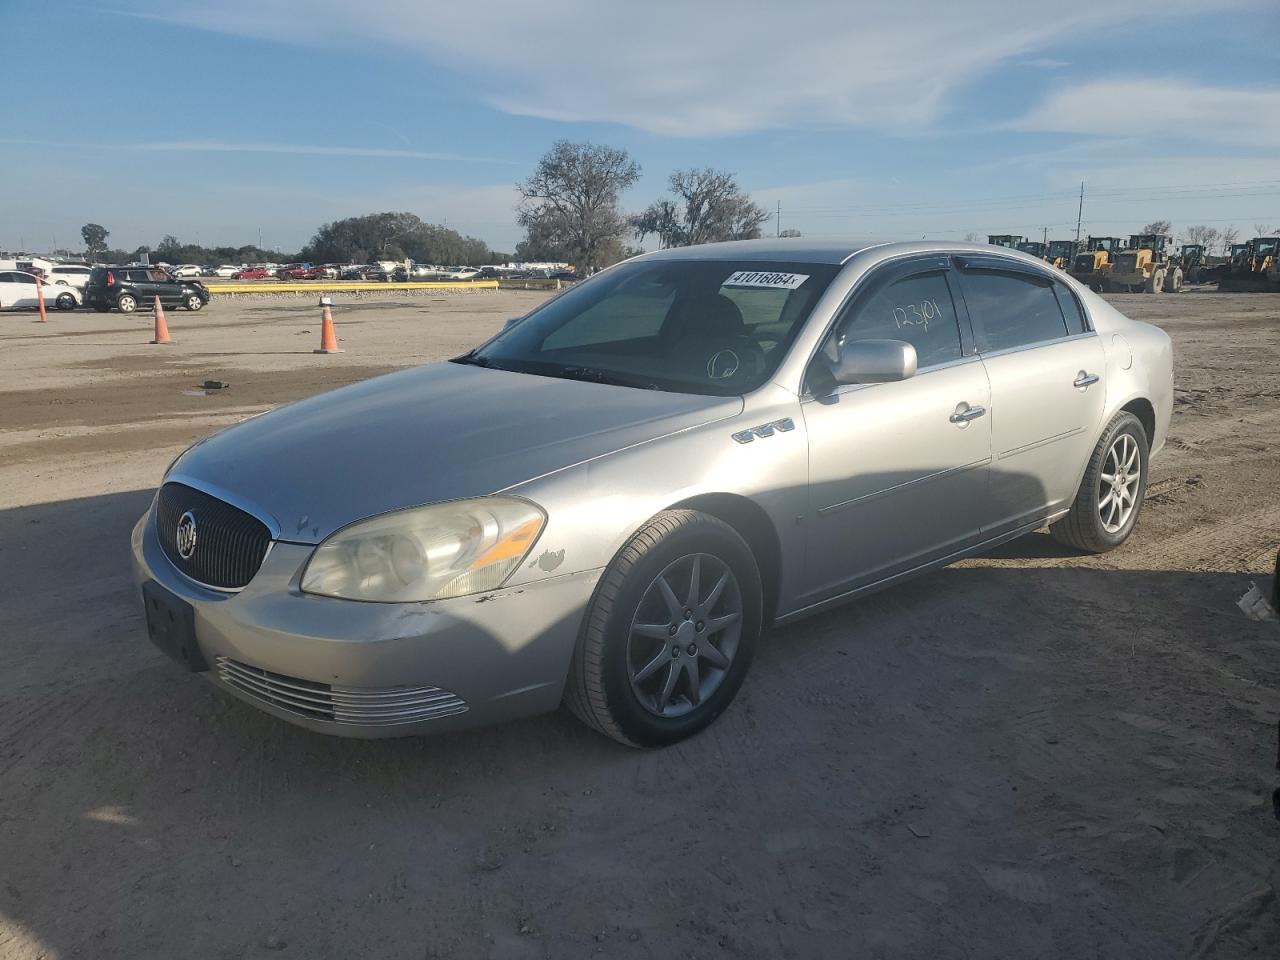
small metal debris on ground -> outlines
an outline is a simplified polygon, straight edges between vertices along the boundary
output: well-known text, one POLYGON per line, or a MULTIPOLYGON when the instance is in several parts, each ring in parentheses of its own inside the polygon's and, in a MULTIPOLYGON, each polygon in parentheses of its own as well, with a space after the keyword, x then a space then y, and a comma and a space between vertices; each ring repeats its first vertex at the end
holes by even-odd
POLYGON ((1250 590, 1236 603, 1246 616, 1256 621, 1275 621, 1279 619, 1277 612, 1255 583, 1251 581, 1250 590))
POLYGON ((229 382, 218 380, 205 380, 202 385, 205 390, 219 390, 228 388, 230 386, 229 382))

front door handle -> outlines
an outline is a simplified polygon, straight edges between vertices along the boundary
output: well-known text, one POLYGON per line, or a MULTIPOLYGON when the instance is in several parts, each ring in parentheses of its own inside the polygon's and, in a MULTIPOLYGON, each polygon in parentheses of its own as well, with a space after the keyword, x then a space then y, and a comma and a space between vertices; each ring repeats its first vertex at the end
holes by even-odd
POLYGON ((957 406, 956 410, 949 418, 950 422, 954 424, 962 425, 979 418, 985 415, 985 408, 981 406, 971 406, 963 403, 957 406))
POLYGON ((1074 387, 1084 389, 1096 383, 1100 380, 1100 376, 1095 374, 1090 374, 1082 370, 1073 382, 1074 387))

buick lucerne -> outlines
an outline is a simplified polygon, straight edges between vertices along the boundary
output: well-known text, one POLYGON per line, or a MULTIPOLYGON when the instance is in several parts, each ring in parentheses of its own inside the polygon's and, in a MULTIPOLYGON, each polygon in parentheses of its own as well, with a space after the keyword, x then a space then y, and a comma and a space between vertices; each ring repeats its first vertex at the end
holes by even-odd
POLYGON ((637 747, 669 744, 707 727, 738 694, 763 631, 1046 526, 1057 539, 1082 551, 1109 551, 1129 538, 1142 507, 1150 456, 1164 444, 1172 406, 1171 340, 1156 327, 1130 320, 1066 274, 1021 252, 974 244, 825 245, 796 240, 719 244, 649 253, 612 267, 550 300, 455 360, 404 370, 285 406, 200 441, 174 461, 131 540, 150 638, 187 668, 261 710, 316 731, 363 737, 432 733, 568 707, 599 732, 637 747))

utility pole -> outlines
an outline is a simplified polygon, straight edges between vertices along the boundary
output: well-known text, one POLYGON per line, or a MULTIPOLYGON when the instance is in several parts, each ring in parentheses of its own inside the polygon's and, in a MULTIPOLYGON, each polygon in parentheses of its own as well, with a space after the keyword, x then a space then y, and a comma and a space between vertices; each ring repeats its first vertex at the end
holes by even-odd
POLYGON ((775 238, 780 237, 780 199, 777 202, 777 207, 775 219, 775 238))
POLYGON ((1077 226, 1075 242, 1078 249, 1080 239, 1081 229, 1082 213, 1084 190, 1084 181, 1082 181, 1080 191, 1078 209, 1077 226))
POLYGON ((1042 228, 1043 233, 1042 238, 1042 242, 1047 246, 1047 227, 1042 228))

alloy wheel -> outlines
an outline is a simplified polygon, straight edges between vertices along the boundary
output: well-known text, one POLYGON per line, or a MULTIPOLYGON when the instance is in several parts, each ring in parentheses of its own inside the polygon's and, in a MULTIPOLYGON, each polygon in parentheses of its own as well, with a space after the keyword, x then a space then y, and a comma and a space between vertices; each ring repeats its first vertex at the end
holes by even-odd
POLYGON ((1141 461, 1137 441, 1129 433, 1122 433, 1116 439, 1107 452, 1099 478, 1099 514, 1104 530, 1114 535, 1124 528, 1134 511, 1141 473, 1141 461))
POLYGON ((724 681, 738 648, 743 622, 743 598, 736 576, 727 564, 713 555, 701 553, 680 558, 668 565, 645 590, 632 622, 626 648, 628 674, 634 695, 647 712, 667 719, 687 715, 712 696, 724 681))

